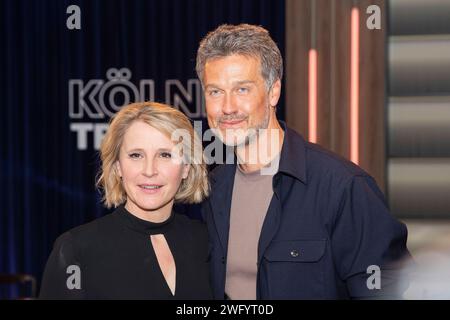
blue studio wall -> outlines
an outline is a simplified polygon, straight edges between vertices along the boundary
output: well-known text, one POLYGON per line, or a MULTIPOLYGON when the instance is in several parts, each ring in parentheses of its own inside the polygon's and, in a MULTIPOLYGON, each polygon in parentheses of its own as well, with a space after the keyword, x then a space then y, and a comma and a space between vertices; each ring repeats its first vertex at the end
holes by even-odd
MULTIPOLYGON (((223 23, 248 23, 261 25, 268 29, 283 53, 285 14, 284 1, 276 0, 104 0, 77 1, 53 0, 3 0, 0 4, 0 30, 2 42, 0 53, 1 140, 0 165, 0 274, 28 273, 39 281, 54 241, 62 232, 108 213, 103 207, 94 184, 99 165, 98 146, 110 116, 126 102, 149 100, 169 103, 183 111, 193 119, 203 119, 205 125, 200 86, 194 70, 196 52, 199 41, 206 33, 223 23), (81 29, 69 29, 66 23, 74 11, 66 11, 71 4, 79 7, 81 16, 81 29)), ((21 294, 15 286, 1 286, 0 298, 16 298, 21 294)), ((198 206, 179 207, 179 211, 198 218, 198 206)), ((282 120, 284 107, 282 98, 278 114, 282 120)))

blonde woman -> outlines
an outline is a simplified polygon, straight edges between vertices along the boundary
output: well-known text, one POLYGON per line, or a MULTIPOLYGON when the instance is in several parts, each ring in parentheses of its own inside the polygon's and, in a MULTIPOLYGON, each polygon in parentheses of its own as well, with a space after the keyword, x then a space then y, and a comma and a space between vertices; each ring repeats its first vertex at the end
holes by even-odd
POLYGON ((135 103, 124 107, 112 118, 109 128, 102 142, 100 154, 102 165, 97 184, 104 191, 104 202, 107 207, 117 207, 113 213, 64 233, 56 241, 44 273, 40 297, 50 299, 205 299, 211 298, 207 261, 208 251, 207 231, 203 224, 176 213, 172 210, 175 202, 199 203, 209 194, 206 167, 202 159, 201 144, 188 118, 180 112, 169 106, 156 103, 135 103), (174 142, 172 134, 178 130, 189 135, 174 142))

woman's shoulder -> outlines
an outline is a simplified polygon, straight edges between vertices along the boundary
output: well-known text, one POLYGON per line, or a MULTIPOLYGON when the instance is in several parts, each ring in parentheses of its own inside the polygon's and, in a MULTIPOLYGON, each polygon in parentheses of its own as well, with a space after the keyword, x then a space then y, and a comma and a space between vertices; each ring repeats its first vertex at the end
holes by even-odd
POLYGON ((86 244, 91 244, 101 240, 103 238, 114 232, 117 227, 117 224, 115 220, 115 212, 113 212, 101 217, 81 225, 73 228, 65 232, 58 237, 55 242, 55 247, 65 247, 69 248, 74 247, 83 246, 86 244))
POLYGON ((175 213, 175 218, 179 224, 181 224, 192 228, 201 229, 205 229, 206 231, 206 224, 202 221, 201 220, 190 217, 188 215, 179 213, 175 213))
POLYGON ((184 214, 177 213, 175 214, 177 225, 178 225, 182 228, 187 231, 191 231, 188 233, 195 235, 199 237, 207 237, 207 229, 206 225, 203 221, 196 219, 190 217, 184 214))

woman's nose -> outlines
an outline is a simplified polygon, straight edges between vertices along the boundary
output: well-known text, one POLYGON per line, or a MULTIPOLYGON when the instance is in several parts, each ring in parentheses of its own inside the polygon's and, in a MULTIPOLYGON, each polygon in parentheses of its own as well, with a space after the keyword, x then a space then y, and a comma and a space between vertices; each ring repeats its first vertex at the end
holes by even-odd
POLYGON ((143 169, 143 174, 150 177, 156 175, 158 172, 157 168, 157 164, 155 160, 154 159, 150 159, 148 160, 147 160, 143 169))

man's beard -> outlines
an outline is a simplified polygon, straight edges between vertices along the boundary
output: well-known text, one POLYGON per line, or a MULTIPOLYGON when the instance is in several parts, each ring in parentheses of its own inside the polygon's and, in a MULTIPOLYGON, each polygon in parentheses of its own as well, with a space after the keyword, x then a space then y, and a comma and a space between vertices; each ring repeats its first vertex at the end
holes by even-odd
MULTIPOLYGON (((269 124, 270 118, 270 106, 267 106, 263 121, 256 125, 250 128, 248 128, 245 137, 242 141, 237 141, 234 138, 232 142, 225 138, 226 134, 222 135, 222 132, 217 128, 213 129, 213 131, 221 140, 225 145, 233 147, 240 147, 247 146, 252 143, 259 136, 260 130, 267 129, 269 124)), ((221 121, 234 120, 243 120, 247 118, 243 117, 231 116, 218 118, 217 123, 220 123, 221 121)), ((241 129, 236 129, 239 130, 241 129)))

